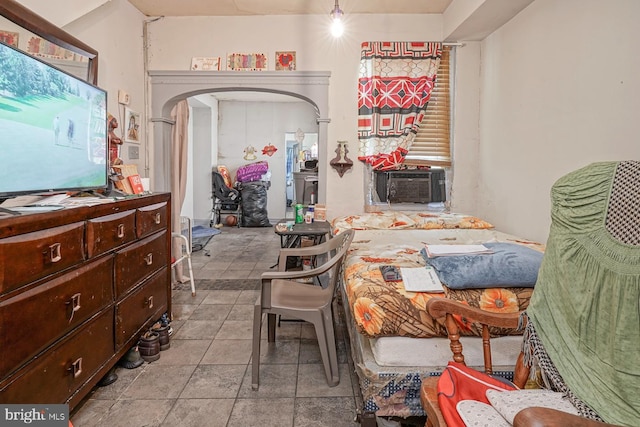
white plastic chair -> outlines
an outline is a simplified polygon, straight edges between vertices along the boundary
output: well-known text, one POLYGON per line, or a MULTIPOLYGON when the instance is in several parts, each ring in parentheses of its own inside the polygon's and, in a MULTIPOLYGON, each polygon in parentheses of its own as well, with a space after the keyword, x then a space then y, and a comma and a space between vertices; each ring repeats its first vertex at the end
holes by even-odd
POLYGON ((267 331, 269 343, 275 343, 276 315, 291 316, 314 324, 327 382, 331 388, 339 384, 339 376, 332 307, 332 303, 344 259, 354 236, 354 230, 349 229, 322 244, 301 248, 282 248, 279 253, 278 272, 266 272, 261 275, 261 294, 254 306, 252 353, 252 390, 259 390, 259 375, 262 317, 267 314, 267 331), (296 271, 286 271, 287 257, 310 256, 319 256, 328 258, 323 264, 310 270, 296 271), (298 280, 322 276, 326 277, 326 287, 299 282, 298 280))
POLYGON ((187 260, 189 272, 189 277, 192 293, 192 297, 196 295, 192 265, 191 259, 192 245, 192 234, 191 219, 187 217, 180 217, 180 225, 181 232, 173 232, 171 237, 181 242, 181 256, 176 258, 170 266, 173 268, 184 260, 187 260), (182 232, 186 229, 186 235, 182 232))

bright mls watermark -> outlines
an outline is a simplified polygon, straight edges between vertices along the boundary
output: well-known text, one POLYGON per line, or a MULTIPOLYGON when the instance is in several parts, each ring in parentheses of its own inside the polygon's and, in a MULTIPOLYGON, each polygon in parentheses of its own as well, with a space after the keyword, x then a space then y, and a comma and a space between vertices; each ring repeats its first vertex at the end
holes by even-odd
POLYGON ((45 405, 35 404, 31 405, 11 404, 2 404, 0 407, 0 427, 30 426, 47 427, 69 427, 69 407, 65 404, 55 404, 45 405))

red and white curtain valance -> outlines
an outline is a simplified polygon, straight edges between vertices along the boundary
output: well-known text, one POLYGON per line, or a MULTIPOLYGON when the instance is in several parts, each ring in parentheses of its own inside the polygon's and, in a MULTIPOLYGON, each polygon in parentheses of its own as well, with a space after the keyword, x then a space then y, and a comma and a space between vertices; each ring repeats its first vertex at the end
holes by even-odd
POLYGON ((358 88, 358 120, 359 160, 369 163, 375 170, 386 170, 397 169, 402 163, 414 139, 425 112, 434 84, 442 53, 442 43, 436 42, 363 42, 362 47, 358 88))

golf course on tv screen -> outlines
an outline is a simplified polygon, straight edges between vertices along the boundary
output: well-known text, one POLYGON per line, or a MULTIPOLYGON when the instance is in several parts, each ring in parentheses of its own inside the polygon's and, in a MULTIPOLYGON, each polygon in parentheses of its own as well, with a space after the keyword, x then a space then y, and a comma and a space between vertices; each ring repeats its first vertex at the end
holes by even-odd
POLYGON ((108 161, 106 118, 106 92, 12 47, 0 43, 0 197, 35 192, 106 188, 108 161))

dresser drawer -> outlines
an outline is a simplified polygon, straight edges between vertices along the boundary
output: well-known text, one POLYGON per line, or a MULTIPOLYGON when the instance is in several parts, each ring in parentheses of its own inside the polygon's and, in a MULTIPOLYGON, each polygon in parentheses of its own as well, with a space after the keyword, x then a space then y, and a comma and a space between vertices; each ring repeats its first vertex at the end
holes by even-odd
POLYGON ((144 278, 149 276, 162 267, 168 264, 168 254, 166 237, 166 233, 160 232, 135 243, 124 249, 116 253, 115 262, 115 282, 116 298, 124 294, 144 278))
POLYGON ((141 286, 116 305, 116 351, 139 331, 141 327, 150 321, 157 320, 167 310, 167 268, 165 267, 160 271, 148 280, 141 286))
POLYGON ((99 255, 136 239, 135 222, 136 210, 127 211, 88 220, 87 223, 87 254, 89 258, 99 255))
POLYGON ((136 213, 136 228, 137 236, 140 237, 146 236, 162 229, 167 228, 168 224, 168 207, 167 203, 163 202, 139 208, 136 213))
POLYGON ((0 303, 0 348, 7 349, 0 358, 0 378, 19 367, 30 358, 113 302, 112 279, 113 257, 107 257, 98 260, 0 303), (28 334, 24 332, 24 325, 32 325, 28 334))
POLYGON ((0 239, 0 258, 3 262, 0 266, 0 294, 4 293, 28 283, 77 264, 84 260, 84 221, 7 238, 0 239))
POLYGON ((34 360, 11 377, 4 381, 0 387, 0 402, 29 404, 36 403, 64 403, 113 355, 113 309, 108 309, 94 319, 57 344, 43 356, 34 360))

